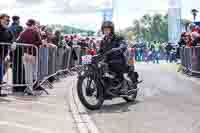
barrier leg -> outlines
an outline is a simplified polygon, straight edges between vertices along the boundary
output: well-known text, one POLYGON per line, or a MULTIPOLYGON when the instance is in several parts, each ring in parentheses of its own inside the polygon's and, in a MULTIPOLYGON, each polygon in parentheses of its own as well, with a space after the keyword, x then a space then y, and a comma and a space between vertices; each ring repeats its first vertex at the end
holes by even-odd
MULTIPOLYGON (((13 73, 12 72, 13 79, 13 84, 25 84, 25 71, 23 61, 22 62, 23 49, 19 47, 17 47, 17 48, 13 53, 13 67, 12 65, 13 73)), ((24 91, 26 87, 13 87, 13 91, 16 92, 22 92, 24 91)))
MULTIPOLYGON (((0 85, 2 84, 3 80, 3 64, 0 63, 0 85)), ((0 96, 2 93, 2 88, 0 87, 0 96)))

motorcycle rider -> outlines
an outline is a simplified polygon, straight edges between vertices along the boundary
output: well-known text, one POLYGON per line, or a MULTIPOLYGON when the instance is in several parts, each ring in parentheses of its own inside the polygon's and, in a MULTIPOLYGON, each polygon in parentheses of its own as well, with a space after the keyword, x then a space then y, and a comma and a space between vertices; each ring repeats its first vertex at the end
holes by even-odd
MULTIPOLYGON (((102 54, 103 54, 109 51, 113 51, 111 53, 107 54, 105 61, 108 65, 108 69, 112 72, 114 72, 117 79, 119 79, 119 81, 122 81, 124 78, 124 74, 129 72, 127 71, 130 70, 126 60, 125 51, 126 51, 128 46, 123 37, 119 36, 115 34, 115 30, 113 22, 109 21, 104 21, 101 28, 103 35, 104 33, 104 37, 101 43, 99 53, 102 54)), ((135 73, 133 69, 132 71, 134 72, 126 76, 127 81, 128 80, 130 80, 135 83, 136 82, 137 82, 138 75, 134 75, 135 73)))

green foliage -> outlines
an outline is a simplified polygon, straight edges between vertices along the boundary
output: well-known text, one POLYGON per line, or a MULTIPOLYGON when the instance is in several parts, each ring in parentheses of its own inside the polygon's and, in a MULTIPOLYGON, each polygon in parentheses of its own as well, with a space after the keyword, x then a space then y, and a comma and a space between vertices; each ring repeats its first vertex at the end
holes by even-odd
POLYGON ((63 25, 65 26, 61 25, 49 25, 47 26, 55 31, 56 30, 60 30, 62 33, 67 34, 76 34, 81 33, 81 34, 85 33, 89 36, 92 36, 95 32, 91 30, 86 30, 82 29, 69 26, 63 25))
POLYGON ((129 32, 132 31, 134 33, 136 40, 142 40, 150 42, 157 41, 163 42, 167 42, 168 40, 168 15, 154 14, 156 15, 150 16, 149 14, 145 14, 141 19, 135 20, 133 22, 133 26, 128 28, 127 28, 125 32, 129 32))

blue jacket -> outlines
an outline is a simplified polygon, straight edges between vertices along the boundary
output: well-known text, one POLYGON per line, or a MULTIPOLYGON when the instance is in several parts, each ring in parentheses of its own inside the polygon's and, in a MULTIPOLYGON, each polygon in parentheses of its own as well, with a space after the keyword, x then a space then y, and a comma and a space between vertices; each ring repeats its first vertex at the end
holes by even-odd
POLYGON ((13 33, 15 40, 17 39, 20 34, 23 30, 23 27, 19 25, 16 23, 12 23, 12 24, 9 28, 9 30, 13 33))

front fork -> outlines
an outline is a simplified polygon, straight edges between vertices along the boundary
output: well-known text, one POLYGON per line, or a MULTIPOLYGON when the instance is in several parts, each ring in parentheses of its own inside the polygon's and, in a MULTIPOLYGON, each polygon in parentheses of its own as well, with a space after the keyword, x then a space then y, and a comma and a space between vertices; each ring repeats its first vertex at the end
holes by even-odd
POLYGON ((92 79, 93 78, 89 77, 88 78, 86 86, 86 95, 88 96, 92 96, 95 90, 94 86, 93 85, 93 89, 91 85, 92 81, 92 79))

